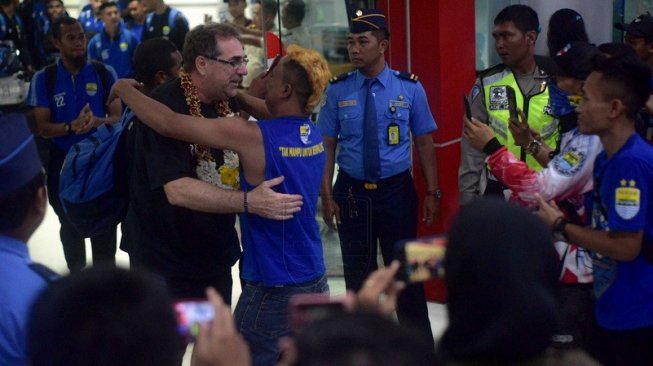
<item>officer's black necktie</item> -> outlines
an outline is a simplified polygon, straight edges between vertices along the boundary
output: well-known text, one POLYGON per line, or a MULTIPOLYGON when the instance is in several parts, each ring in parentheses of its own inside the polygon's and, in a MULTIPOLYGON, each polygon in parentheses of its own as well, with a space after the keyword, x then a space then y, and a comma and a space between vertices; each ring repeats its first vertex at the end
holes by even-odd
POLYGON ((372 90, 373 83, 376 82, 376 78, 371 79, 366 79, 365 84, 367 91, 367 96, 365 105, 364 126, 364 136, 363 157, 365 180, 372 182, 376 182, 380 175, 379 142, 378 137, 377 120, 374 96, 372 90))

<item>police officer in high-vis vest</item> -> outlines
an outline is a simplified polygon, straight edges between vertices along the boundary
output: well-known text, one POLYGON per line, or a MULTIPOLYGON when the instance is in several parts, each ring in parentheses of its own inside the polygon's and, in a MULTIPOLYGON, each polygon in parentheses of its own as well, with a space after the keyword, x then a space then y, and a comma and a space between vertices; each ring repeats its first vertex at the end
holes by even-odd
MULTIPOLYGON (((555 149, 559 138, 558 120, 554 117, 549 104, 549 77, 546 71, 552 60, 534 55, 534 49, 539 30, 539 22, 537 14, 532 8, 524 5, 512 5, 503 9, 495 18, 493 34, 496 50, 501 59, 502 63, 480 73, 469 96, 471 103, 471 113, 473 117, 490 125, 500 143, 535 170, 539 171, 549 160, 549 152, 555 149), (516 107, 523 112, 521 117, 509 121, 509 87, 515 91, 516 107)), ((488 173, 484 163, 486 155, 476 150, 463 138, 461 144, 461 161, 459 169, 459 187, 461 204, 468 204, 478 196, 491 194, 502 195, 504 188, 495 178, 488 173)))
MULTIPOLYGON (((395 257, 394 245, 398 240, 416 237, 418 214, 418 200, 411 174, 411 135, 415 142, 426 184, 421 220, 430 225, 438 215, 440 194, 436 172, 436 162, 431 134, 437 128, 429 107, 425 92, 416 75, 390 69, 385 62, 384 53, 388 46, 389 36, 385 15, 378 10, 362 9, 354 12, 348 43, 349 56, 356 70, 334 78, 326 91, 326 99, 319 115, 318 126, 323 137, 326 151, 326 162, 321 191, 324 221, 332 228, 338 227, 347 289, 358 290, 368 274, 377 268, 377 239, 380 244, 383 260, 387 266, 395 257), (337 179, 332 189, 335 162, 339 165, 337 179)), ((398 319, 404 324, 414 324, 425 336, 432 337, 424 293, 422 285, 410 285, 398 299, 398 319)))

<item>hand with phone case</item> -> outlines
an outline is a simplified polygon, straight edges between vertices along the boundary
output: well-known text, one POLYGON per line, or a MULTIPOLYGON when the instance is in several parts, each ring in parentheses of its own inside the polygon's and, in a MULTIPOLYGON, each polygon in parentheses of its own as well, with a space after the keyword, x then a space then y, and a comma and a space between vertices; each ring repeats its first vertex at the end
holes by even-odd
POLYGON ((196 366, 247 366, 251 365, 250 353, 248 345, 238 331, 231 313, 231 309, 229 305, 225 304, 221 297, 212 287, 206 290, 208 301, 213 310, 214 318, 211 322, 199 323, 199 332, 193 350, 191 361, 191 365, 196 366))

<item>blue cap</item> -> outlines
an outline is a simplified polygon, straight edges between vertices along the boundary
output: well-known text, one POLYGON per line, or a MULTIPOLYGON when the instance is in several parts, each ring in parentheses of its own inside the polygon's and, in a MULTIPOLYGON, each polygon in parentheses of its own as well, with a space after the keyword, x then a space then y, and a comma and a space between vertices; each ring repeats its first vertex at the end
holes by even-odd
POLYGON ((381 30, 387 30, 387 26, 386 17, 381 10, 373 9, 359 9, 354 12, 351 23, 351 33, 361 33, 370 31, 381 30))
POLYGON ((33 179, 43 168, 38 153, 34 138, 27 126, 25 115, 19 114, 7 114, 0 117, 0 197, 3 197, 17 190, 33 179))

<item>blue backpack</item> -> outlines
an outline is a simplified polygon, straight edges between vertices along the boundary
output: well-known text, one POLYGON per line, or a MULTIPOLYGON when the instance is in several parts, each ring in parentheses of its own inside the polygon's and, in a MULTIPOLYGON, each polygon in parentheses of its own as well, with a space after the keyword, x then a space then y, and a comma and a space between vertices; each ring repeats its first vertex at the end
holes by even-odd
POLYGON ((113 125, 104 124, 97 128, 97 131, 85 139, 73 145, 66 155, 60 175, 59 193, 61 202, 70 221, 80 234, 87 237, 103 234, 111 230, 124 219, 128 203, 127 173, 124 162, 125 138, 128 124, 135 115, 131 110, 126 109, 123 113, 119 122, 113 125))

